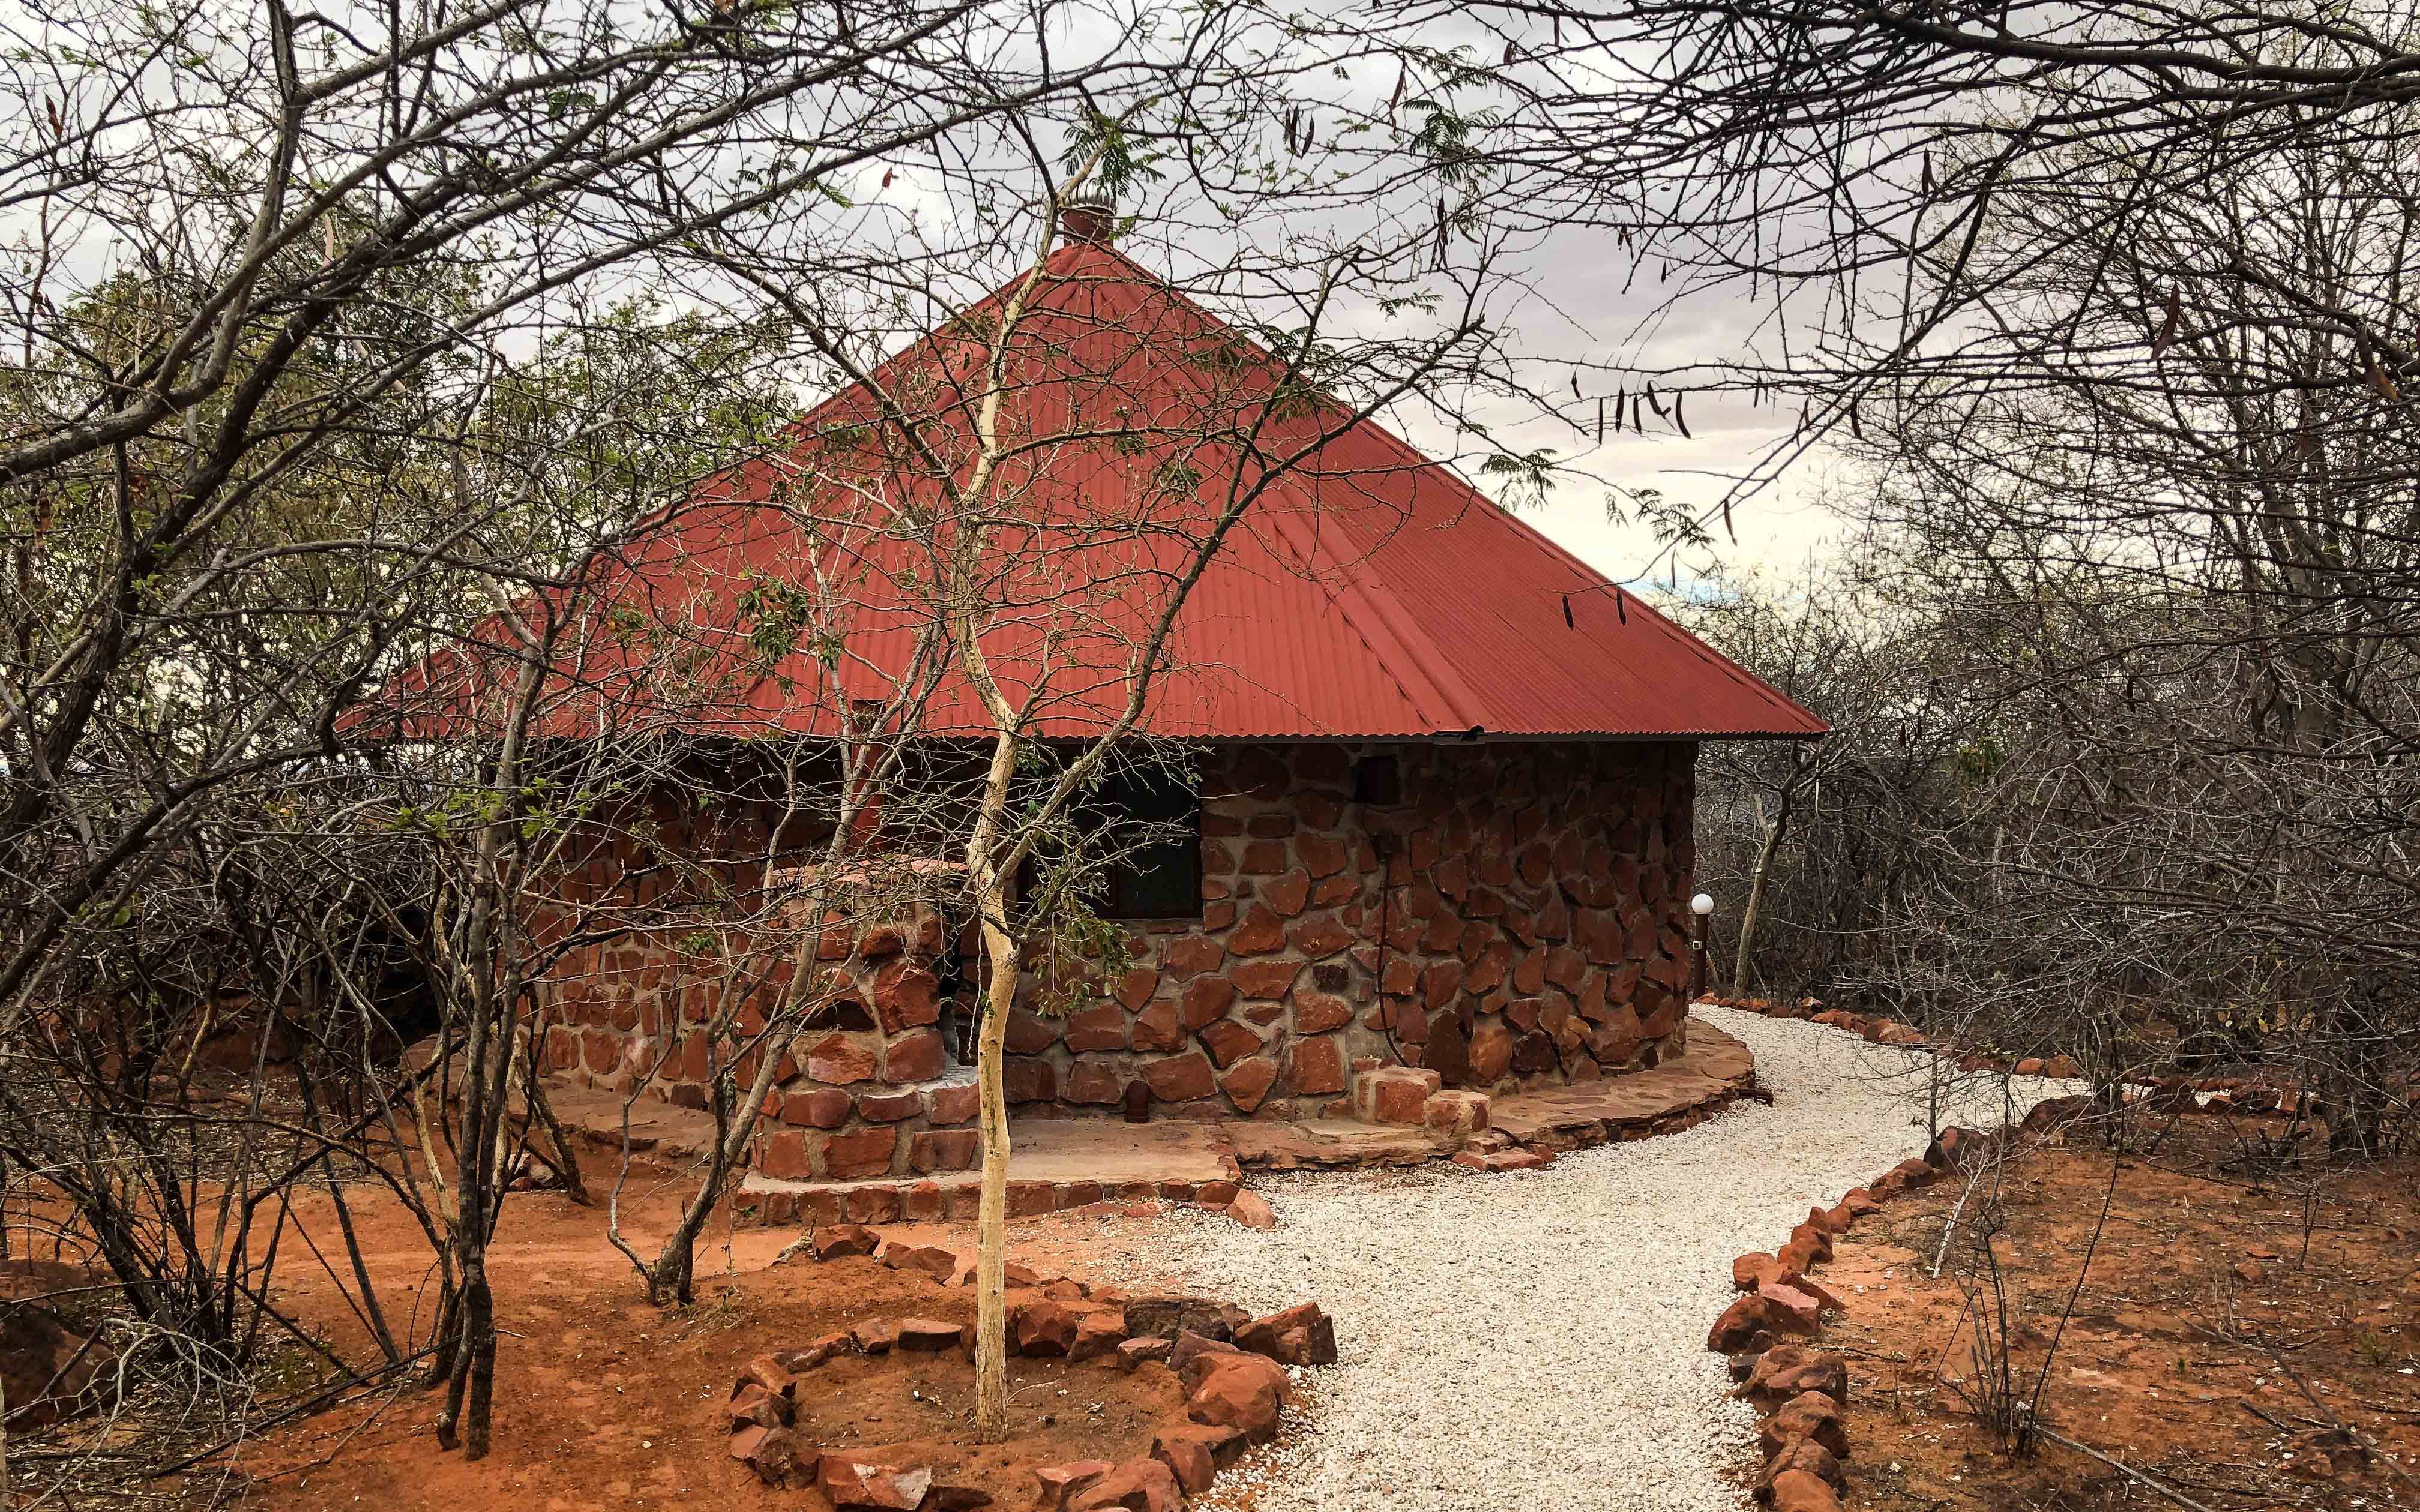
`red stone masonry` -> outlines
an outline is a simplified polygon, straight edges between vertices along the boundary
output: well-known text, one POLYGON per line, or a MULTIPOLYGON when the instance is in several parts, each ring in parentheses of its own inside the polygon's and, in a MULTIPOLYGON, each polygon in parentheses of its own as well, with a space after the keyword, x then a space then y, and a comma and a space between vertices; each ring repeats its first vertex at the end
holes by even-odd
POLYGON ((1176 1117, 1347 1115, 1354 1070, 1398 1061, 1440 1069, 1448 1085, 1483 1088, 1577 1081, 1652 1064, 1680 1045, 1688 950, 1684 906, 1693 871, 1694 745, 1682 742, 1472 742, 1221 748, 1204 762, 1202 920, 1140 926, 1134 965, 1108 998, 1057 1021, 1022 1011, 1010 1028, 1009 1099, 1029 1112, 1111 1110, 1136 1077, 1176 1117), (1398 759, 1404 802, 1384 808, 1352 801, 1354 763, 1366 754, 1398 759))
MULTIPOLYGON (((1202 918, 1136 923, 1134 962, 1106 996, 1059 1018, 1019 1010, 1009 1027, 1008 1096, 1024 1116, 1115 1115, 1130 1082, 1145 1083, 1160 1117, 1348 1117, 1354 1072, 1398 1062, 1437 1071, 1446 1085, 1483 1090, 1590 1080, 1654 1064, 1683 1042, 1695 746, 1687 742, 1509 742, 1219 747, 1203 759, 1202 918), (1353 801, 1355 761, 1383 754, 1398 761, 1402 803, 1383 807, 1353 801)), ((927 917, 825 939, 819 964, 847 986, 781 1080, 756 1155, 762 1173, 781 1180, 850 1180, 964 1170, 979 1163, 971 1072, 949 1064, 936 969, 942 929, 927 917)), ((551 979, 550 1064, 586 1083, 705 1106, 713 964, 686 960, 672 932, 573 952, 551 979)))

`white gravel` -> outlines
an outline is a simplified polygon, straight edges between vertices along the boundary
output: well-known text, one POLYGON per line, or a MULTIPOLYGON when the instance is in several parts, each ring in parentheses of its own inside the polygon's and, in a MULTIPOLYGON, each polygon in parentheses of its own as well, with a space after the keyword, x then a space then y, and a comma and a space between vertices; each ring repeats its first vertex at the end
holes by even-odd
MULTIPOLYGON (((1224 1473, 1198 1507, 1250 1505, 1260 1512, 1495 1508, 1739 1512, 1745 1498, 1724 1473, 1751 1453, 1755 1416, 1730 1398, 1723 1359, 1703 1349, 1708 1326, 1730 1299, 1730 1262, 1738 1253, 1776 1248, 1812 1204, 1827 1204, 1924 1147, 1922 1091, 1906 1052, 1877 1050, 1837 1029, 1699 1007, 1699 1016, 1748 1043, 1775 1105, 1743 1103, 1688 1133, 1565 1154, 1542 1171, 1485 1176, 1436 1165, 1392 1176, 1306 1173, 1254 1180, 1280 1215, 1275 1230, 1249 1231, 1219 1216, 1174 1212, 1144 1250, 1111 1267, 1137 1275, 1171 1275, 1258 1312, 1314 1299, 1336 1319, 1342 1364, 1299 1376, 1315 1396, 1301 1428, 1224 1473)), ((1944 1119, 1992 1128, 2004 1117, 1996 1102, 1944 1119)))

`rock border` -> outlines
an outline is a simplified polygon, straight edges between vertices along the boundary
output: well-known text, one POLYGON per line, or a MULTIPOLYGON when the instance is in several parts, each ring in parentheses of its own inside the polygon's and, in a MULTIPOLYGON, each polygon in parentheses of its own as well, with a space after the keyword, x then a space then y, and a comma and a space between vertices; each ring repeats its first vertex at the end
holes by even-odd
MULTIPOLYGON (((1008 1352, 1019 1357, 1111 1361, 1129 1373, 1156 1361, 1177 1374, 1187 1393, 1185 1414, 1157 1427, 1149 1456, 1122 1462, 1082 1461, 1039 1468, 1042 1512, 1176 1512, 1250 1446, 1273 1437, 1294 1391, 1286 1367, 1333 1365, 1338 1358, 1333 1324, 1315 1303, 1304 1303, 1258 1319, 1232 1304, 1183 1294, 1132 1294, 1009 1264, 1008 1352)), ((814 1484, 842 1512, 975 1512, 994 1500, 979 1488, 940 1484, 928 1466, 896 1464, 808 1445, 792 1431, 799 1380, 841 1354, 956 1350, 972 1358, 972 1330, 962 1325, 918 1318, 879 1318, 795 1349, 757 1356, 738 1372, 727 1405, 731 1423, 729 1453, 768 1485, 814 1484)), ((858 1224, 818 1228, 776 1258, 777 1265, 802 1252, 820 1262, 864 1256, 895 1269, 922 1272, 946 1287, 970 1285, 974 1259, 949 1249, 891 1241, 858 1224)))
MULTIPOLYGON (((1934 1042, 1918 1028, 1901 1022, 1824 1007, 1813 998, 1803 998, 1793 1005, 1766 999, 1702 996, 1693 1002, 1783 1020, 1812 1023, 1854 1033, 1870 1043, 1905 1048, 1931 1048, 1940 1055, 1954 1055, 1960 1072, 1990 1072, 2066 1080, 2084 1080, 2084 1069, 2068 1054, 2013 1058, 1934 1042)), ((2193 1113, 2215 1117, 2299 1118, 2314 1114, 2315 1095, 2301 1088, 2246 1077, 2171 1077, 2125 1081, 2125 1100, 2163 1113, 2193 1113)), ((2413 1103, 2420 1105, 2420 1081, 2410 1093, 2413 1103)))
POLYGON ((1765 1462, 1754 1487, 1755 1498, 1780 1512, 1841 1512, 1845 1477, 1839 1463, 1852 1452, 1844 1426, 1850 1379, 1847 1357, 1813 1349, 1826 1314, 1845 1311, 1844 1304, 1812 1278, 1812 1273, 1833 1257, 1833 1242, 1894 1199, 1925 1189, 1945 1176, 1986 1164, 2015 1137, 2044 1137, 2091 1103, 2082 1097, 2050 1100, 2036 1105, 2022 1121, 1989 1135, 1956 1125, 1939 1131, 1923 1155, 1902 1161, 1866 1185, 1851 1189, 1831 1209, 1814 1207, 1776 1253, 1745 1253, 1732 1261, 1732 1283, 1741 1295, 1714 1320, 1706 1347, 1728 1357, 1737 1395, 1767 1410, 1758 1436, 1765 1462))

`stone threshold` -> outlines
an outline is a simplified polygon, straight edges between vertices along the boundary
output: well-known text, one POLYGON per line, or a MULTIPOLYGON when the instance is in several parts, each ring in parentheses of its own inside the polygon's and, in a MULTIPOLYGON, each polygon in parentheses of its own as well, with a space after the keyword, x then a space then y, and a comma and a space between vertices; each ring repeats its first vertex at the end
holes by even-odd
MULTIPOLYGON (((1170 1120, 1137 1126, 1111 1119, 1048 1119, 1013 1124, 1007 1191, 1009 1217, 1028 1217, 1112 1199, 1156 1198, 1225 1209, 1237 1195, 1240 1173, 1223 1123, 1170 1120)), ((735 1198, 735 1211, 745 1222, 816 1225, 975 1218, 980 1198, 981 1171, 957 1171, 921 1177, 833 1181, 780 1180, 750 1172, 735 1198)))
MULTIPOLYGON (((1107 1200, 1162 1199, 1225 1208, 1246 1170, 1348 1169, 1416 1165, 1445 1159, 1482 1172, 1534 1168, 1569 1150, 1692 1128, 1741 1097, 1759 1097, 1752 1055, 1740 1041, 1701 1021, 1690 1022, 1685 1051, 1657 1067, 1590 1083, 1488 1098, 1487 1127, 1465 1138, 1449 1131, 1337 1119, 1295 1122, 1161 1120, 1136 1126, 1112 1119, 1041 1119, 1015 1123, 1008 1194, 1010 1217, 1033 1216, 1107 1200)), ((773 1225, 960 1220, 975 1217, 982 1176, 972 1170, 853 1180, 783 1180, 750 1172, 735 1197, 735 1212, 744 1220, 773 1225)), ((706 1114, 644 1098, 631 1110, 631 1149, 674 1161, 698 1158, 712 1139, 712 1120, 706 1114)), ((550 1093, 566 1126, 596 1144, 619 1149, 623 1102, 617 1095, 557 1084, 550 1093)))

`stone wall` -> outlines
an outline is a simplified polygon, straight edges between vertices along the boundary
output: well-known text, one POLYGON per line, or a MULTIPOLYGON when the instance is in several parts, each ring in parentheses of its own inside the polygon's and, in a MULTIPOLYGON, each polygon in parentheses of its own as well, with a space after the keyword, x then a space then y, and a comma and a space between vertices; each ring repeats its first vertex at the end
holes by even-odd
MULTIPOLYGON (((1131 1082, 1149 1086, 1157 1118, 1348 1116, 1354 1072, 1400 1062, 1437 1070, 1447 1084, 1487 1090, 1588 1079, 1652 1064, 1680 1045, 1683 1024, 1695 746, 1685 743, 1483 743, 1220 747, 1204 759, 1202 918, 1135 924, 1132 965, 1102 998, 1059 1018, 1020 1010, 1009 1028, 1008 1097, 1023 1117, 1115 1114, 1131 1082), (1388 755, 1399 764, 1401 803, 1382 806, 1354 801, 1355 762, 1388 755)), ((979 1160, 972 1072, 951 1057, 952 1024, 971 1022, 972 983, 945 998, 940 922, 865 917, 822 933, 814 952, 833 997, 769 1099, 756 1164, 777 1179, 855 1179, 971 1168, 979 1160)), ((637 932, 566 954, 543 996, 556 1022, 545 1053, 557 1072, 589 1085, 706 1106, 709 1060, 736 1053, 706 1034, 728 964, 685 955, 686 927, 637 932)), ((578 885, 590 894, 614 892, 612 858, 578 885)), ((780 992, 790 973, 768 960, 758 991, 780 992)), ((762 1025, 751 1013, 734 1026, 743 1036, 762 1025)))
POLYGON ((1583 1080, 1652 1063, 1680 1042, 1688 953, 1684 909, 1693 870, 1694 744, 1482 742, 1220 748, 1205 764, 1202 921, 1137 930, 1137 964, 1104 1000, 1057 1021, 1021 1012, 1010 1029, 1009 1098, 1025 1112, 1109 1110, 1138 1077, 1172 1117, 1315 1117, 1342 1112, 1354 1070, 1400 1061, 1440 1069, 1448 1084, 1497 1090, 1527 1083, 1583 1080), (1376 754, 1397 759, 1403 801, 1385 808, 1353 801, 1355 761, 1376 754))

